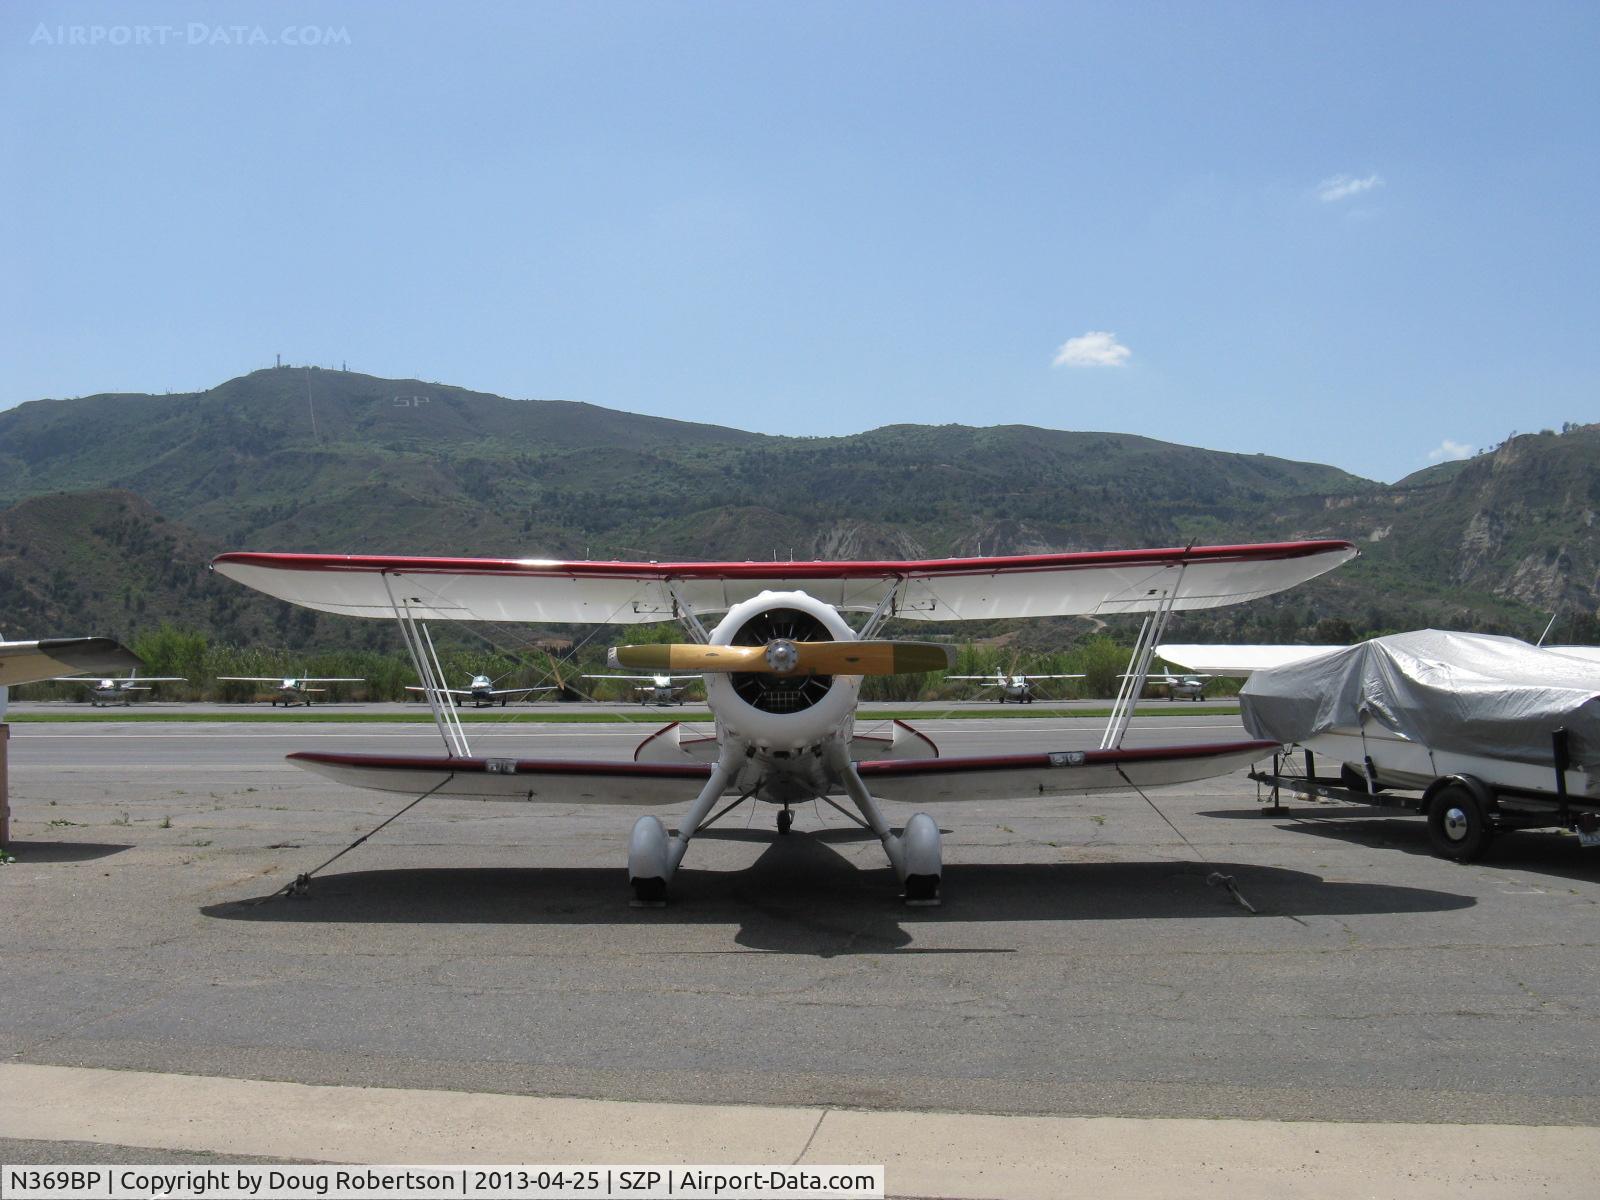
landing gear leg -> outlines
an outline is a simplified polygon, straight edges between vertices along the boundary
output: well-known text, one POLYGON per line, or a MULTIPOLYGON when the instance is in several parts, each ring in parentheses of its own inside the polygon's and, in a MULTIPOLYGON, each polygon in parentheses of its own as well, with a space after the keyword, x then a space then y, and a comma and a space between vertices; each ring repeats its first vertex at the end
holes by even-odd
POLYGON ((891 864, 904 888, 903 899, 908 906, 935 906, 940 904, 940 886, 942 878, 942 840, 938 824, 926 813, 914 814, 900 835, 894 834, 842 745, 831 751, 834 770, 868 826, 879 837, 891 864))
POLYGON ((724 746, 723 753, 699 795, 680 823, 678 833, 669 835, 659 818, 652 815, 640 817, 634 825, 630 839, 628 874, 634 893, 634 907, 659 907, 665 905, 667 884, 681 862, 690 840, 725 791, 744 755, 744 745, 730 742, 724 746))
POLYGON ((777 831, 779 835, 787 835, 792 827, 794 816, 793 812, 786 806, 777 813, 777 831))

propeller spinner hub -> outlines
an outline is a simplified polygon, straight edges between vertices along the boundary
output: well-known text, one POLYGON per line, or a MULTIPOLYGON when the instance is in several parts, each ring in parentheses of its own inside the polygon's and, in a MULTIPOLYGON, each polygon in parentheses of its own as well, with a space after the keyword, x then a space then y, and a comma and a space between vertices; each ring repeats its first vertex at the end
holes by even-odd
POLYGON ((799 653, 794 641, 787 639, 777 639, 768 643, 765 648, 765 657, 768 668, 775 674, 790 674, 798 668, 799 653))

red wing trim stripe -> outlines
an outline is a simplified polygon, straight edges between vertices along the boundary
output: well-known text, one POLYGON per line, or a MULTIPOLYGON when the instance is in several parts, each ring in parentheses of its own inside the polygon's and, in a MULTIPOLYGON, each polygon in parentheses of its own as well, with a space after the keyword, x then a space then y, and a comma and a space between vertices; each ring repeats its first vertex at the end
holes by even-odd
MULTIPOLYGON (((317 752, 297 752, 287 755, 288 761, 367 769, 433 771, 462 774, 476 773, 650 779, 705 780, 713 768, 708 764, 663 764, 616 761, 468 758, 317 752)), ((1058 768, 1215 757, 1252 753, 1262 758, 1281 748, 1278 742, 1254 740, 1228 743, 1134 748, 1117 750, 1072 751, 930 759, 863 761, 857 767, 864 779, 949 773, 1058 768)))
POLYGON ((241 552, 224 553, 213 559, 213 565, 236 564, 276 570, 319 572, 504 575, 534 577, 654 579, 830 579, 951 576, 1065 570, 1120 566, 1157 566, 1184 563, 1279 561, 1356 550, 1352 542, 1341 540, 1312 540, 1275 543, 921 560, 774 562, 690 562, 666 563, 562 561, 547 560, 241 552))

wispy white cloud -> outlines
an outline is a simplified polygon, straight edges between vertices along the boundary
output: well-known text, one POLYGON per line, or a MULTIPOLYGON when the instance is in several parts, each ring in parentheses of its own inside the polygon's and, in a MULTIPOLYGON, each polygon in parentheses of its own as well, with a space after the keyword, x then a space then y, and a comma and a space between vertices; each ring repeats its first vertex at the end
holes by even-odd
POLYGON ((1439 446, 1428 452, 1427 456, 1430 462, 1454 461, 1469 458, 1474 454, 1474 447, 1445 438, 1439 446))
POLYGON ((1319 199, 1325 203, 1334 203, 1372 190, 1384 186, 1384 180, 1376 172, 1363 177, 1358 177, 1342 174, 1327 178, 1317 185, 1316 192, 1319 199))
POLYGON ((1058 348, 1052 364, 1057 367, 1119 367, 1125 365, 1132 353, 1128 347, 1118 342, 1114 333, 1102 331, 1091 331, 1069 339, 1058 348))

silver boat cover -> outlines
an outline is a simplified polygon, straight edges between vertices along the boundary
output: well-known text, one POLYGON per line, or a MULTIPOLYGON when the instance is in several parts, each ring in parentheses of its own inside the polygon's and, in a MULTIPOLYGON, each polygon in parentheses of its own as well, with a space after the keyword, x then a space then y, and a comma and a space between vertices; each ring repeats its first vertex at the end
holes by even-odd
POLYGON ((1378 638, 1283 667, 1254 672, 1240 694, 1242 721, 1252 737, 1285 743, 1300 742, 1333 729, 1354 731, 1371 722, 1432 749, 1544 764, 1551 763, 1553 730, 1566 727, 1574 766, 1600 766, 1600 665, 1542 650, 1514 638, 1427 629, 1378 638))

